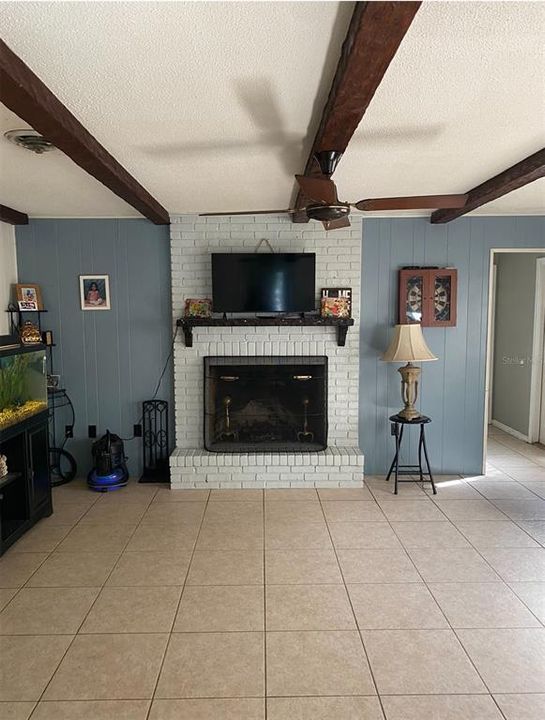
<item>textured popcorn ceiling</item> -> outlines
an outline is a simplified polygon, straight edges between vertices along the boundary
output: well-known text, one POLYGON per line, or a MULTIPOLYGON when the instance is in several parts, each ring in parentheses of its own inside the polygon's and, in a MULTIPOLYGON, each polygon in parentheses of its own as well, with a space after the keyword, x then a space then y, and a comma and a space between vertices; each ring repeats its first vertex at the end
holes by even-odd
MULTIPOLYGON (((352 10, 352 3, 321 2, 217 3, 60 3, 0 2, 2 38, 34 70, 85 126, 171 213, 286 207, 293 192, 293 173, 303 169, 308 141, 319 120, 352 10)), ((545 3, 428 2, 422 6, 335 175, 341 197, 350 201, 376 195, 462 192, 545 146, 545 3)), ((58 153, 37 157, 17 151, 0 138, 0 201, 35 215, 66 216, 130 216, 138 213, 58 153)), ((483 207, 478 213, 545 213, 545 179, 483 207)), ((2 132, 20 123, 3 110, 0 114, 2 132)))

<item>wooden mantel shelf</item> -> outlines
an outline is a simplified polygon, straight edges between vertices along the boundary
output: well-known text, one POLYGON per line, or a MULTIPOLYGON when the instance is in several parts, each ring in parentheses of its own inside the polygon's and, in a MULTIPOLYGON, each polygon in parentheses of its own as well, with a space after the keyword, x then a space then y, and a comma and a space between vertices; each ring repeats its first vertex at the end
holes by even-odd
POLYGON ((193 328, 198 327, 264 327, 269 326, 302 327, 306 326, 321 327, 337 327, 337 346, 345 346, 347 332, 349 327, 354 325, 354 318, 335 318, 331 317, 325 318, 318 316, 306 316, 304 317, 252 318, 208 318, 184 317, 177 320, 177 325, 183 329, 186 347, 193 347, 193 328))

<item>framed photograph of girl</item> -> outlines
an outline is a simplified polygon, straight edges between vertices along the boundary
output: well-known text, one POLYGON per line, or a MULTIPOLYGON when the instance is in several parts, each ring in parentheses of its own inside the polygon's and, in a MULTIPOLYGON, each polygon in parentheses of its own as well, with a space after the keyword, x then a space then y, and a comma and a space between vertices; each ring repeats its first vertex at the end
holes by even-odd
POLYGON ((82 310, 111 310, 110 302, 109 275, 80 275, 80 298, 82 310))

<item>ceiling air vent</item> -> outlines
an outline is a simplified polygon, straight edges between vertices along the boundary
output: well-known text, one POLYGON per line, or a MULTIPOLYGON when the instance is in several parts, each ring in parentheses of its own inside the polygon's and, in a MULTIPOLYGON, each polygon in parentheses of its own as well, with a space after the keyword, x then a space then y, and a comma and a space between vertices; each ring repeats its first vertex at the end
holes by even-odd
POLYGON ((52 143, 48 141, 36 131, 32 129, 23 129, 19 130, 12 130, 4 133, 4 137, 9 141, 18 146, 38 154, 42 154, 55 149, 55 147, 52 143))

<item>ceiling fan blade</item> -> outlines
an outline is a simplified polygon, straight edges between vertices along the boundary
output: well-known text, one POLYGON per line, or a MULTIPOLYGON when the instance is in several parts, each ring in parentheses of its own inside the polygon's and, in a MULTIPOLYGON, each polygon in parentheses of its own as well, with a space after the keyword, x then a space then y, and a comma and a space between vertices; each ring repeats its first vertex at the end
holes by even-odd
POLYGON ((302 175, 294 175, 299 184, 304 195, 311 200, 329 205, 338 204, 338 199, 335 183, 325 176, 314 177, 302 175))
POLYGON ((467 200, 468 194, 452 194, 448 195, 413 196, 403 197, 377 198, 367 199, 361 200, 354 205, 360 211, 393 210, 427 209, 448 208, 460 208, 464 206, 467 200))
POLYGON ((292 209, 282 209, 280 210, 263 210, 257 211, 253 210, 245 211, 238 211, 234 212, 228 211, 223 212, 203 213, 199 213, 199 216, 215 216, 256 215, 260 214, 269 215, 275 215, 296 212, 292 209))
POLYGON ((337 220, 327 221, 321 221, 326 231, 338 229, 346 227, 350 227, 350 222, 347 217, 343 217, 337 220))

